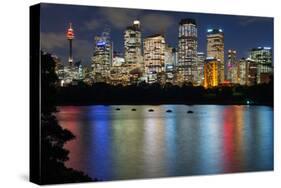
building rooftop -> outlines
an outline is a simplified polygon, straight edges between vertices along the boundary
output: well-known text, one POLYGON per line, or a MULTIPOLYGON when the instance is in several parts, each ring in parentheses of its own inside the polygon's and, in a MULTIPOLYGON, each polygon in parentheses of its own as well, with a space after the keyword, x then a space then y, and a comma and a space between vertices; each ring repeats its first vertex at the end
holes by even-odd
POLYGON ((215 28, 213 29, 207 29, 207 33, 210 34, 214 34, 223 33, 223 31, 224 30, 215 28))
POLYGON ((180 25, 187 24, 191 24, 196 25, 196 23, 195 19, 189 18, 185 18, 187 19, 182 19, 179 23, 180 25))
POLYGON ((251 51, 255 51, 264 50, 271 50, 273 48, 269 47, 259 47, 255 48, 252 48, 251 51))
POLYGON ((147 36, 144 38, 149 38, 160 37, 164 37, 164 35, 162 34, 155 34, 147 36))
POLYGON ((137 25, 133 25, 131 26, 127 26, 126 29, 127 30, 140 31, 140 29, 137 25))

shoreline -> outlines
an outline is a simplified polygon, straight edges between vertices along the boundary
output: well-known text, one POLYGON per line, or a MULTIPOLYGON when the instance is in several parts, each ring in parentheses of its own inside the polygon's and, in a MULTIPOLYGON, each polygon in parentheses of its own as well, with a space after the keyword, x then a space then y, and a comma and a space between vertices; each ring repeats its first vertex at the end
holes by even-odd
POLYGON ((114 86, 102 83, 91 86, 92 87, 83 85, 70 87, 59 88, 54 99, 57 106, 66 106, 73 105, 71 106, 108 105, 169 105, 167 104, 175 105, 179 104, 186 105, 241 105, 274 106, 273 84, 272 82, 268 84, 249 86, 218 87, 216 88, 206 89, 202 87, 184 86, 182 87, 166 85, 163 87, 158 84, 147 85, 147 84, 142 85, 118 86, 114 86))
POLYGON ((55 105, 58 107, 59 106, 145 106, 145 105, 149 106, 153 106, 170 105, 183 105, 187 106, 206 105, 211 105, 228 106, 266 106, 274 108, 274 105, 270 104, 260 103, 247 104, 243 103, 140 103, 100 103, 76 103, 72 104, 68 103, 63 103, 65 104, 59 104, 55 105))

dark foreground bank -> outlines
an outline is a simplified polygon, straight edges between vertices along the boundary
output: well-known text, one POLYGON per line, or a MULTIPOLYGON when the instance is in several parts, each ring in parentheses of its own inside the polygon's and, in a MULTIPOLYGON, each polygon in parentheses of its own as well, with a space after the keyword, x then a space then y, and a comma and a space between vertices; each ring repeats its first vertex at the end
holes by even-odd
POLYGON ((210 89, 206 89, 202 87, 195 87, 186 85, 181 87, 177 86, 169 85, 162 86, 158 84, 154 84, 150 85, 146 84, 133 85, 129 86, 114 86, 103 83, 100 83, 89 86, 81 84, 77 86, 59 88, 57 95, 57 105, 94 105, 98 104, 109 105, 118 105, 122 104, 127 105, 139 105, 150 104, 154 105, 167 104, 188 104, 192 105, 197 104, 208 104, 237 105, 243 105, 247 104, 256 105, 266 105, 273 106, 273 83, 271 82, 268 84, 264 84, 252 86, 224 86, 210 89))
MULTIPOLYGON (((34 124, 30 127, 33 129, 37 127, 35 126, 40 126, 40 131, 37 142, 40 141, 40 148, 36 150, 37 152, 31 151, 32 159, 37 159, 38 164, 34 164, 39 168, 35 170, 37 171, 32 171, 31 176, 32 176, 31 181, 40 184, 49 184, 70 183, 85 182, 94 181, 98 181, 97 179, 89 177, 88 175, 83 172, 71 168, 67 168, 64 163, 69 160, 69 151, 64 148, 64 145, 69 141, 75 139, 75 135, 67 129, 61 127, 56 117, 57 110, 56 105, 57 89, 54 84, 58 82, 57 76, 55 73, 55 63, 52 58, 50 54, 41 53, 41 93, 40 120, 39 124, 34 124)), ((30 160, 30 164, 34 163, 37 161, 30 160)), ((33 165, 30 169, 34 170, 33 165)))

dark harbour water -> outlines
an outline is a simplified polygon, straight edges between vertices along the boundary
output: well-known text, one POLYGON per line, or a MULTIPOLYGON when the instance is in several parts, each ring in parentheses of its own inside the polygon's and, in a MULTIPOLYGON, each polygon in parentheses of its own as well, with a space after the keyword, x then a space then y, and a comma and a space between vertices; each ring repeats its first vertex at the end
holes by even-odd
POLYGON ((105 180, 144 178, 194 175, 239 172, 273 170, 273 108, 266 106, 244 106, 200 105, 188 106, 184 105, 136 106, 101 106, 67 106, 59 107, 60 111, 57 115, 60 125, 74 133, 76 139, 69 142, 64 147, 70 151, 70 160, 66 162, 66 166, 82 171, 94 178, 105 180), (190 109, 195 113, 186 113, 190 109), (173 112, 167 113, 168 108, 173 112), (147 111, 154 108, 153 112, 147 111), (131 111, 133 107, 137 111, 131 111), (120 108, 119 112, 116 108, 120 108))

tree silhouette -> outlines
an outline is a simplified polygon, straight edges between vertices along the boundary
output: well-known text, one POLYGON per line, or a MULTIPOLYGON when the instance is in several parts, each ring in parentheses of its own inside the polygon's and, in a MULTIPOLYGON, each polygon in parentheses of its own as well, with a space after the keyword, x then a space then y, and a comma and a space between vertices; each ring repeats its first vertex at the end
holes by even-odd
POLYGON ((58 78, 55 72, 55 62, 50 54, 45 53, 41 52, 41 170, 42 184, 49 184, 64 183, 79 182, 92 181, 92 179, 83 173, 70 168, 65 168, 64 162, 68 160, 68 155, 69 151, 63 148, 64 144, 68 141, 76 137, 69 131, 63 128, 59 125, 55 115, 53 115, 57 112, 55 104, 56 92, 56 86, 58 78))

